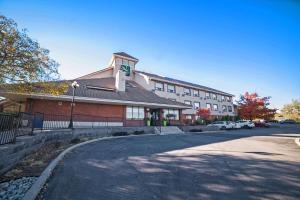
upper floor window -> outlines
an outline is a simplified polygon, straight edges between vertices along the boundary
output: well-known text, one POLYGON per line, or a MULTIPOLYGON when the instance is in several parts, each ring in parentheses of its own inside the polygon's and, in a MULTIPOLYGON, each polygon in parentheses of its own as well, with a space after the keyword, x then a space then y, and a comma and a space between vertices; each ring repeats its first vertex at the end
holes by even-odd
POLYGON ((207 99, 210 99, 210 94, 211 93, 207 92, 206 91, 205 96, 207 99))
POLYGON ((168 84, 167 87, 167 91, 171 93, 175 93, 176 92, 175 89, 175 85, 172 85, 168 84))
POLYGON ((228 106, 228 112, 232 112, 232 106, 228 106))
POLYGON ((200 108, 200 102, 194 102, 194 107, 196 110, 200 108))
POLYGON ((206 104, 207 109, 211 110, 211 104, 209 103, 206 104))
POLYGON ((198 97, 199 97, 199 90, 193 90, 193 96, 198 97))
POLYGON ((159 82, 155 82, 155 90, 164 91, 164 87, 163 83, 159 82))
POLYGON ((227 96, 226 99, 229 103, 231 100, 231 98, 227 96))
POLYGON ((222 101, 225 101, 225 96, 222 95, 221 98, 222 101))
POLYGON ((223 112, 227 112, 227 108, 226 105, 222 105, 222 110, 223 112))
POLYGON ((184 88, 184 94, 190 96, 191 96, 191 90, 188 88, 184 88))
POLYGON ((215 100, 217 100, 217 95, 216 94, 212 94, 212 98, 215 100))
POLYGON ((214 111, 217 111, 218 110, 218 106, 219 105, 215 104, 213 106, 214 111))
POLYGON ((188 105, 192 105, 191 101, 187 100, 185 100, 184 103, 188 105))

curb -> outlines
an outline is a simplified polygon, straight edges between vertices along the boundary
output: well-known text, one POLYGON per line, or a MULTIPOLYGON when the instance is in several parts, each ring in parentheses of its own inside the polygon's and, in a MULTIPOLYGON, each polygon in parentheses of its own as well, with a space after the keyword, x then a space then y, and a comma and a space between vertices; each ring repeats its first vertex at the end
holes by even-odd
POLYGON ((144 134, 142 135, 134 135, 124 136, 108 137, 98 138, 83 142, 72 146, 66 149, 57 156, 47 167, 38 178, 34 184, 32 186, 25 194, 22 200, 35 200, 38 195, 45 184, 51 175, 53 171, 59 162, 63 159, 65 155, 71 151, 76 148, 87 144, 92 143, 103 140, 108 140, 121 138, 132 137, 154 136, 157 134, 144 134))
POLYGON ((300 148, 300 138, 296 138, 295 141, 295 142, 300 148))

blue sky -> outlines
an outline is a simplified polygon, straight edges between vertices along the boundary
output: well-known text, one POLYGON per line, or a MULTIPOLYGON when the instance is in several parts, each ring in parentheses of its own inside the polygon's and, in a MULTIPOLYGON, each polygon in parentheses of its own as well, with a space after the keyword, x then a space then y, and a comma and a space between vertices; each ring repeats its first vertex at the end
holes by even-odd
POLYGON ((122 1, 99 1, 83 0, 79 1, 47 0, 40 1, 26 0, 0 0, 0 13, 15 20, 21 28, 26 28, 30 36, 40 42, 41 46, 48 48, 51 52, 51 56, 60 63, 59 71, 65 79, 74 78, 106 67, 113 52, 124 51, 140 59, 137 69, 208 86, 231 93, 238 96, 246 91, 255 92, 262 96, 272 96, 271 105, 278 108, 294 99, 300 99, 300 3, 295 0, 242 0, 225 0, 173 1, 169 0, 159 1, 134 0, 122 1))

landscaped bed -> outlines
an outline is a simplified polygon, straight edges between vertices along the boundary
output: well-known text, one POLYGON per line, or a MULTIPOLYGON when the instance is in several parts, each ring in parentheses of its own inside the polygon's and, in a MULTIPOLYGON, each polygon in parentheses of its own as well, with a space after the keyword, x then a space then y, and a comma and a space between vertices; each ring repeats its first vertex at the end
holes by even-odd
MULTIPOLYGON (((0 199, 9 199, 18 200, 22 199, 25 194, 30 188, 50 163, 54 159, 63 151, 72 145, 92 139, 95 139, 95 137, 77 137, 70 140, 61 140, 44 143, 40 148, 24 158, 10 170, 0 176, 0 199)), ((138 131, 135 131, 131 133, 125 132, 116 132, 112 134, 113 137, 117 136, 138 135, 144 134, 146 133, 142 130, 138 131)))
POLYGON ((67 148, 74 144, 73 142, 80 142, 80 140, 76 141, 72 140, 70 142, 64 141, 59 141, 46 143, 40 148, 36 151, 27 156, 13 168, 4 174, 0 176, 0 199, 13 199, 17 200, 22 198, 26 192, 32 185, 36 180, 38 176, 40 176, 43 171, 54 158, 60 153, 67 148))

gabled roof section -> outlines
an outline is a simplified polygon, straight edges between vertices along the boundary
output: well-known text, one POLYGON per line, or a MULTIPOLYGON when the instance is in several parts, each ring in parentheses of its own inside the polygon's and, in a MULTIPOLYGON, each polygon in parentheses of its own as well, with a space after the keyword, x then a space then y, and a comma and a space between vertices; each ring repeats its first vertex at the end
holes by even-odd
POLYGON ((197 84, 192 83, 171 78, 158 75, 146 72, 135 70, 134 72, 143 74, 150 77, 151 80, 151 78, 155 80, 165 81, 171 83, 188 87, 196 88, 200 90, 208 91, 217 93, 231 96, 235 96, 234 95, 218 90, 208 87, 197 84))
MULTIPOLYGON (((77 80, 80 86, 80 87, 76 89, 76 96, 83 97, 97 98, 104 99, 108 99, 124 101, 151 103, 159 104, 170 105, 187 108, 188 106, 184 104, 179 102, 175 102, 166 98, 161 97, 157 95, 153 92, 145 89, 134 81, 126 81, 126 88, 125 92, 117 91, 115 89, 115 78, 111 77, 110 78, 92 79, 83 79, 77 80)), ((65 95, 72 95, 72 88, 70 87, 65 95)))
POLYGON ((104 72, 111 70, 113 70, 113 69, 112 67, 108 67, 91 73, 85 75, 77 78, 75 79, 86 79, 93 78, 95 76, 100 75, 104 72))
POLYGON ((117 52, 112 54, 115 55, 125 57, 138 61, 138 59, 124 52, 117 52))

